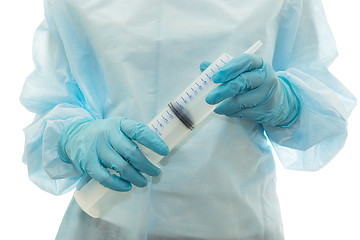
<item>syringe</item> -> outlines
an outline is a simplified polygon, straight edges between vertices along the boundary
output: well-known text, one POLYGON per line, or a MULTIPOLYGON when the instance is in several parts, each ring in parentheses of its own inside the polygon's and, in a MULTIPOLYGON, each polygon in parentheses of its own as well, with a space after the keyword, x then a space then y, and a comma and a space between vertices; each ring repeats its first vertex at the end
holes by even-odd
MULTIPOLYGON (((170 151, 192 130, 215 109, 216 105, 210 105, 206 103, 205 98, 208 93, 219 85, 212 82, 212 76, 216 73, 228 62, 233 58, 228 54, 224 53, 217 59, 192 83, 173 101, 151 121, 148 125, 151 129, 159 135, 168 146, 170 151)), ((106 188, 96 181, 92 179, 80 190, 74 192, 74 197, 81 208, 91 216, 96 218, 101 216, 111 208, 111 195, 118 194, 122 194, 130 196, 130 194, 134 195, 135 188, 129 192, 119 193, 106 188)), ((164 157, 139 144, 137 144, 147 158, 155 165, 160 167, 159 161, 164 157)), ((262 41, 258 41, 243 53, 255 53, 262 45, 262 41)))

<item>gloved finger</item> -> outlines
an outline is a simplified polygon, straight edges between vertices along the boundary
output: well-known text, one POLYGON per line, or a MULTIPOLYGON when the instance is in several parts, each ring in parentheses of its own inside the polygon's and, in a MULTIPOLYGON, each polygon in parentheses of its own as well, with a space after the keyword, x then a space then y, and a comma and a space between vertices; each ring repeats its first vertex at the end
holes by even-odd
POLYGON ((218 114, 229 116, 234 114, 245 109, 252 108, 264 102, 266 98, 266 96, 261 95, 257 94, 256 88, 255 90, 249 91, 242 94, 239 94, 223 101, 220 105, 215 108, 214 112, 218 114))
POLYGON ((109 168, 119 173, 121 178, 139 187, 145 187, 148 183, 146 178, 140 173, 131 165, 125 160, 109 145, 106 147, 102 147, 100 151, 99 152, 99 156, 98 156, 100 160, 102 165, 106 168, 109 168))
POLYGON ((227 115, 228 117, 232 117, 243 118, 252 119, 259 123, 263 123, 269 121, 269 116, 273 116, 272 111, 264 111, 264 109, 260 107, 262 105, 257 105, 256 107, 243 109, 240 111, 236 112, 232 114, 227 115))
POLYGON ((213 76, 212 79, 215 83, 222 83, 236 78, 240 75, 246 72, 261 68, 262 67, 264 63, 262 58, 256 55, 252 54, 244 54, 240 56, 232 59, 213 76))
POLYGON ((130 183, 115 175, 109 173, 109 171, 102 166, 98 160, 93 160, 95 161, 89 161, 89 166, 87 166, 86 171, 87 174, 97 181, 102 185, 108 188, 116 191, 125 192, 131 190, 132 187, 130 183))
POLYGON ((256 88, 260 86, 264 81, 265 77, 265 73, 262 69, 257 69, 252 71, 243 73, 234 79, 230 81, 223 83, 213 90, 207 95, 205 100, 209 104, 216 104, 228 98, 236 95, 256 88))
POLYGON ((144 155, 141 151, 136 144, 122 134, 119 129, 116 131, 112 131, 110 135, 110 143, 113 149, 138 170, 151 176, 157 176, 160 174, 161 170, 151 163, 144 155))
POLYGON ((208 68, 211 64, 211 62, 207 61, 203 61, 200 65, 200 68, 201 72, 205 71, 207 67, 208 68))
POLYGON ((159 154, 164 156, 168 154, 169 153, 169 149, 168 147, 162 139, 153 131, 147 126, 144 124, 135 122, 135 121, 129 119, 123 118, 120 122, 120 129, 125 135, 131 139, 136 141, 153 151, 159 154))
POLYGON ((245 102, 243 103, 248 105, 251 100, 253 103, 251 107, 245 107, 240 111, 236 113, 227 115, 230 117, 235 117, 235 116, 243 118, 249 118, 254 120, 260 123, 264 123, 270 121, 275 117, 277 118, 282 117, 274 115, 274 111, 276 110, 279 103, 277 99, 272 96, 279 94, 276 92, 282 89, 274 87, 269 90, 271 91, 265 91, 268 87, 263 86, 257 90, 256 90, 258 98, 258 101, 256 102, 252 99, 246 96, 241 98, 240 96, 239 101, 245 102), (258 96, 261 94, 262 97, 258 96))

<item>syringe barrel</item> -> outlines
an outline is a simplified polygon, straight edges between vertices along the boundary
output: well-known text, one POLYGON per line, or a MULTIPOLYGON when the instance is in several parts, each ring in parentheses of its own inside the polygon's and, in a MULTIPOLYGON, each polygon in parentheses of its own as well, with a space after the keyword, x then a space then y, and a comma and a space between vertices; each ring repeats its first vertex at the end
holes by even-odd
MULTIPOLYGON (((213 82, 211 78, 216 73, 228 62, 233 58, 228 53, 224 53, 217 59, 205 70, 176 98, 147 125, 161 137, 171 150, 192 130, 213 111, 216 105, 210 105, 206 103, 205 99, 208 93, 218 85, 213 82), (186 118, 185 120, 177 116, 177 111, 186 118)), ((159 166, 159 162, 163 157, 140 145, 139 147, 147 157, 154 165, 159 166)))
MULTIPOLYGON (((228 54, 224 53, 217 59, 193 82, 176 98, 147 125, 161 137, 171 150, 194 128, 213 111, 216 106, 207 104, 205 100, 206 95, 217 86, 211 79, 213 75, 217 72, 228 62, 233 58, 228 54), (179 118, 179 114, 183 114, 186 118, 179 118)), ((142 195, 149 192, 149 187, 143 188, 135 188, 129 192, 122 193, 113 191, 103 186, 92 178, 81 190, 74 192, 74 198, 82 209, 91 216, 97 218, 103 216, 115 203, 113 201, 122 197, 128 199, 140 199, 142 195)), ((159 166, 159 161, 164 157, 139 144, 138 145, 144 154, 154 165, 159 166)), ((259 49, 262 44, 259 40, 244 53, 253 53, 259 49)))

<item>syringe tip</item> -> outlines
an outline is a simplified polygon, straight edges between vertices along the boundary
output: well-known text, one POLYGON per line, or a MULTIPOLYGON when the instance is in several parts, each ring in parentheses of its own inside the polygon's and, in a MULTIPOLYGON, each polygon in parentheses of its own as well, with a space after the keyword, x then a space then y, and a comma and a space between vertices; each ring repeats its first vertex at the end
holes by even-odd
POLYGON ((262 45, 263 44, 262 41, 259 40, 255 43, 248 49, 243 53, 247 54, 246 53, 252 54, 256 52, 262 45))

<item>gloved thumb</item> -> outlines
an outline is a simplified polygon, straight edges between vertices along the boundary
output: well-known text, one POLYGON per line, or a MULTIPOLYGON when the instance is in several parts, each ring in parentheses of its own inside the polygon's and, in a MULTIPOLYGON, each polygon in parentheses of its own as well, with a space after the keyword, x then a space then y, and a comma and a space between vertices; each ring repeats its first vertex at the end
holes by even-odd
POLYGON ((202 73, 207 67, 209 67, 211 64, 211 62, 207 61, 202 62, 200 65, 200 69, 202 73))

